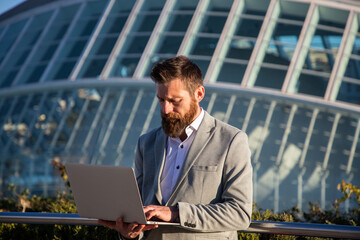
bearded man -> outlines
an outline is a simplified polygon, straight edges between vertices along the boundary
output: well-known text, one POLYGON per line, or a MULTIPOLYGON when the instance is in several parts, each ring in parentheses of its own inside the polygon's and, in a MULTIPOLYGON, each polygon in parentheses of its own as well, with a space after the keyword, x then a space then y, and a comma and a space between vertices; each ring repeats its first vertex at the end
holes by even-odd
POLYGON ((212 117, 200 107, 200 103, 204 97, 205 91, 203 84, 202 74, 198 66, 184 56, 178 56, 156 64, 153 68, 150 76, 156 85, 157 96, 161 110, 162 126, 139 137, 135 162, 135 171, 142 199, 145 206, 144 211, 148 220, 161 220, 167 222, 179 222, 180 226, 152 225, 143 225, 135 223, 124 223, 120 217, 116 222, 101 221, 102 224, 118 231, 123 239, 133 238, 144 239, 237 239, 237 230, 245 229, 250 225, 252 210, 252 168, 250 158, 250 152, 246 134, 238 129, 220 121, 212 117))

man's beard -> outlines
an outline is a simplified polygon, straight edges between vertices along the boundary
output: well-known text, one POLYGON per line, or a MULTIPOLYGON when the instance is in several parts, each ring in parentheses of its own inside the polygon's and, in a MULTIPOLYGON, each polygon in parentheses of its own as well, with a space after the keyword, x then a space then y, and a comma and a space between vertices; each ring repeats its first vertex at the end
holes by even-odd
POLYGON ((195 100, 192 100, 190 104, 190 109, 183 117, 178 113, 173 113, 165 114, 161 112, 162 123, 162 127, 166 135, 170 137, 175 138, 179 137, 185 128, 191 124, 197 112, 197 105, 195 100))

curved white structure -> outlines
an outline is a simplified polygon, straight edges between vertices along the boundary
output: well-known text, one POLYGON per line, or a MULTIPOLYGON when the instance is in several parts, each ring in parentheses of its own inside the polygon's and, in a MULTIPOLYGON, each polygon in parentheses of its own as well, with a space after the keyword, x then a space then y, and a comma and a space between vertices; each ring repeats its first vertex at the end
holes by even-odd
POLYGON ((32 193, 51 195, 64 188, 62 181, 51 165, 53 161, 116 165, 131 165, 138 136, 159 124, 160 117, 154 86, 148 76, 152 65, 159 60, 178 55, 186 55, 201 67, 206 85, 206 95, 202 107, 216 117, 248 132, 254 170, 254 199, 261 208, 269 208, 277 211, 293 207, 306 208, 308 202, 318 202, 324 208, 329 207, 342 194, 335 188, 342 179, 359 186, 360 152, 359 136, 360 132, 360 5, 357 1, 339 0, 158 0, 154 1, 136 0, 29 0, 0 16, 0 186, 5 195, 10 182, 21 189, 29 188, 32 193))

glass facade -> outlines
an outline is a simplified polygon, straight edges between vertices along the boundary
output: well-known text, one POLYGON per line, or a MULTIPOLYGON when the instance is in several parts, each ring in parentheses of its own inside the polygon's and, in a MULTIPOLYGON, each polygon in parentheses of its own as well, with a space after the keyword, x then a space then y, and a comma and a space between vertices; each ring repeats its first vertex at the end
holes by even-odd
POLYGON ((335 188, 342 179, 359 186, 360 182, 356 174, 360 167, 360 27, 360 4, 346 1, 284 0, 184 0, 158 0, 154 1, 132 0, 64 0, 40 4, 0 16, 0 186, 6 196, 9 184, 14 184, 20 189, 28 188, 34 194, 52 195, 65 188, 52 163, 76 162, 95 164, 132 166, 138 136, 160 125, 159 110, 154 86, 149 77, 152 65, 159 60, 178 55, 186 55, 199 65, 203 73, 206 91, 202 107, 215 117, 241 129, 248 134, 254 169, 254 200, 261 207, 278 211, 296 206, 306 208, 308 202, 320 203, 322 207, 328 207, 342 194, 335 188))

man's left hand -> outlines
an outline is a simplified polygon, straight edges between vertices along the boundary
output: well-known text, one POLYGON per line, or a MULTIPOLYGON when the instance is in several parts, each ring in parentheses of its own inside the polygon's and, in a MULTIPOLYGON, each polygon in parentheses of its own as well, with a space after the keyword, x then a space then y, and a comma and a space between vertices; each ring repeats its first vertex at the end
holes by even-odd
POLYGON ((178 208, 173 206, 171 207, 162 206, 154 205, 144 206, 144 210, 147 220, 155 220, 153 221, 160 220, 166 222, 177 222, 176 220, 178 219, 179 213, 178 208))

